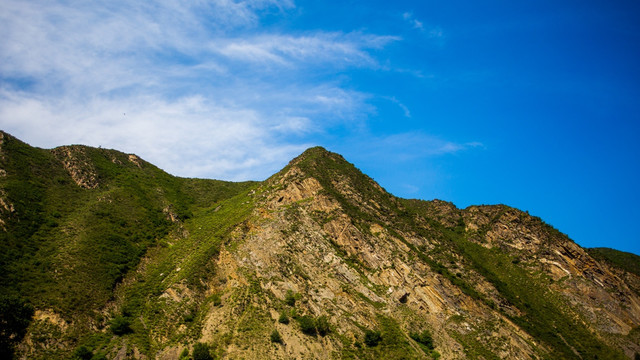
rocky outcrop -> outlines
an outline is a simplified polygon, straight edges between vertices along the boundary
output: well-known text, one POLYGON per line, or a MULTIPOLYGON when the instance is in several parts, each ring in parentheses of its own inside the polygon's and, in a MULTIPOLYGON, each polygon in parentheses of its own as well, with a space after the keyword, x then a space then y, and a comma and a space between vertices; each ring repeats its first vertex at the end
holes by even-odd
POLYGON ((96 189, 99 185, 98 176, 95 167, 82 146, 62 146, 52 150, 52 152, 61 162, 75 183, 79 186, 86 189, 96 189))

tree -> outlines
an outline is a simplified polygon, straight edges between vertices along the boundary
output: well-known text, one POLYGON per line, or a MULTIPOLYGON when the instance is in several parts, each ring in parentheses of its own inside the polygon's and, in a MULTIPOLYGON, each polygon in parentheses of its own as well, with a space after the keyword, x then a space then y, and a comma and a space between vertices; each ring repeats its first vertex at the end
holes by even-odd
POLYGON ((203 343, 197 343, 194 345, 193 352, 193 360, 213 360, 213 357, 211 356, 209 346, 203 343))

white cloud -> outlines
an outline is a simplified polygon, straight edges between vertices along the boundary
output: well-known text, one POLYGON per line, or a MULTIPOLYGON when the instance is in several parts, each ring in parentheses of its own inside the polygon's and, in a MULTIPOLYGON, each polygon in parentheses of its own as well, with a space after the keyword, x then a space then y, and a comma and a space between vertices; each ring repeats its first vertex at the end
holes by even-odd
POLYGON ((26 96, 8 96, 3 92, 0 97, 0 116, 4 125, 18 132, 13 135, 27 138, 40 146, 49 147, 69 143, 78 143, 117 149, 128 152, 140 154, 147 160, 172 173, 184 176, 201 176, 214 174, 221 178, 237 180, 268 176, 285 159, 291 159, 310 144, 288 145, 279 143, 273 139, 279 132, 294 133, 305 131, 309 125, 304 119, 289 119, 279 128, 274 124, 264 124, 265 120, 257 111, 239 108, 222 107, 199 96, 183 98, 170 102, 155 98, 136 97, 124 100, 97 99, 81 105, 68 102, 58 103, 26 96))
POLYGON ((290 65, 294 64, 308 66, 309 64, 326 63, 337 65, 376 66, 376 62, 367 51, 367 49, 378 49, 393 41, 399 40, 399 38, 390 36, 377 36, 357 34, 325 33, 316 33, 311 35, 298 36, 276 35, 263 35, 245 39, 232 39, 225 45, 213 44, 212 50, 230 58, 251 62, 272 63, 283 65, 290 65))
MULTIPOLYGON (((234 180, 264 178, 312 143, 314 135, 328 135, 333 128, 346 126, 361 129, 367 116, 376 112, 369 100, 375 96, 346 88, 333 74, 348 68, 386 69, 375 55, 400 37, 353 32, 310 31, 296 34, 265 31, 260 23, 263 12, 284 16, 296 6, 292 0, 203 0, 191 2, 164 0, 137 2, 118 0, 84 3, 65 0, 3 0, 0 4, 0 100, 0 128, 36 146, 47 147, 76 143, 114 148, 134 153, 176 175, 219 178, 234 180)), ((456 152, 455 144, 440 143, 440 153, 456 152)), ((407 118, 411 116, 410 109, 392 97, 407 118)), ((404 19, 421 24, 408 12, 404 19)), ((395 146, 390 138, 382 140, 385 146, 395 146)))
POLYGON ((259 26, 261 10, 284 13, 296 6, 291 0, 257 0, 243 1, 221 0, 189 2, 166 0, 142 2, 112 1, 83 3, 60 1, 25 1, 5 0, 0 5, 0 104, 0 127, 36 146, 47 147, 76 143, 114 148, 135 153, 176 175, 223 178, 232 180, 266 177, 310 144, 308 134, 323 132, 341 122, 357 120, 371 111, 366 94, 342 88, 337 82, 307 80, 295 72, 350 67, 377 67, 377 62, 368 50, 381 48, 397 38, 358 33, 311 32, 300 35, 261 32, 259 26))

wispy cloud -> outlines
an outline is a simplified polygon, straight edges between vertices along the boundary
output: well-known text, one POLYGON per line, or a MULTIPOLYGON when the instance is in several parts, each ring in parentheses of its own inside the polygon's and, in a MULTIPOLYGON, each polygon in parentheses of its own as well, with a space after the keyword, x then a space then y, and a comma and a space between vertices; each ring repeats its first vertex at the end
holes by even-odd
POLYGON ((451 141, 419 131, 411 131, 407 132, 399 133, 381 136, 370 136, 344 146, 359 148, 359 153, 366 154, 369 158, 379 162, 400 163, 435 157, 458 154, 465 151, 477 148, 481 149, 485 147, 481 142, 457 142, 451 141))
POLYGON ((413 28, 423 30, 424 28, 424 24, 420 21, 414 18, 414 14, 410 12, 406 12, 402 14, 403 18, 403 19, 413 26, 413 28))
POLYGON ((450 141, 421 132, 408 132, 404 133, 395 134, 383 137, 378 140, 387 149, 388 153, 393 155, 397 161, 405 161, 418 158, 455 154, 473 148, 481 148, 485 146, 479 142, 469 142, 463 143, 450 141))
POLYGON ((394 103, 403 111, 404 117, 409 118, 411 118, 411 113, 408 107, 401 102, 395 97, 389 97, 388 99, 392 102, 394 103))
POLYGON ((381 36, 365 35, 357 33, 346 34, 336 33, 315 33, 310 35, 297 36, 275 35, 262 35, 244 39, 228 39, 225 44, 212 43, 212 50, 229 58, 250 62, 305 66, 314 65, 321 63, 329 63, 334 65, 369 66, 374 66, 378 63, 366 50, 371 49, 379 49, 391 42, 400 39, 393 36, 381 36))
MULTIPOLYGON (((369 100, 378 96, 350 88, 334 74, 353 69, 388 71, 388 59, 380 60, 378 56, 391 44, 402 41, 400 37, 355 31, 307 30, 303 32, 283 32, 262 26, 263 15, 286 17, 295 12, 296 4, 291 0, 217 0, 185 2, 179 0, 70 2, 66 0, 5 0, 0 3, 0 110, 0 127, 37 146, 46 147, 77 143, 114 148, 135 153, 176 175, 220 178, 236 180, 265 177, 313 142, 316 135, 328 134, 336 127, 359 126, 375 109, 369 100)), ((412 114, 404 104, 392 97, 407 118, 412 114)), ((408 14, 406 19, 422 30, 423 24, 408 14)))
POLYGON ((417 19, 412 12, 406 12, 401 15, 405 22, 412 26, 412 28, 424 33, 430 38, 435 39, 443 39, 445 36, 444 30, 438 26, 427 26, 424 22, 417 19))
POLYGON ((202 176, 235 179, 264 177, 309 145, 308 134, 323 131, 337 123, 357 119, 370 111, 366 94, 344 88, 338 82, 306 78, 297 72, 350 67, 377 67, 377 59, 368 51, 380 49, 398 38, 371 34, 313 31, 302 34, 284 34, 264 31, 259 27, 262 11, 285 13, 296 6, 291 0, 215 1, 184 2, 169 0, 142 2, 112 1, 85 3, 70 3, 66 1, 25 1, 5 0, 0 5, 0 112, 0 127, 39 146, 54 146, 70 143, 83 143, 135 152, 173 173, 185 176, 202 176))

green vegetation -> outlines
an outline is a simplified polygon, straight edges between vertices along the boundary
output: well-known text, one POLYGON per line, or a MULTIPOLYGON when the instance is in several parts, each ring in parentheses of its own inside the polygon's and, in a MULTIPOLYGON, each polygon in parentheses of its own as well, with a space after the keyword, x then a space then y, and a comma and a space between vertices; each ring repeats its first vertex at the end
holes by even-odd
POLYGON ((309 315, 295 317, 297 321, 300 326, 301 331, 305 334, 311 336, 315 336, 317 335, 324 336, 328 335, 331 331, 329 322, 327 316, 320 316, 316 318, 309 315))
POLYGON ((605 261, 613 266, 634 274, 640 276, 640 256, 630 253, 608 248, 591 248, 587 250, 590 255, 596 259, 605 261))
MULTIPOLYGON (((345 282, 343 295, 377 313, 372 331, 348 316, 358 334, 356 343, 340 329, 330 327, 336 309, 321 310, 327 315, 315 317, 302 313, 317 313, 316 296, 308 296, 314 278, 295 262, 268 281, 290 287, 288 275, 305 282, 293 285, 300 293, 288 289, 282 301, 268 289, 245 259, 234 259, 241 265, 237 269, 221 271, 216 266, 239 254, 258 229, 270 229, 268 221, 281 215, 287 222, 281 231, 290 237, 307 236, 302 216, 311 200, 305 199, 284 208, 280 214, 268 206, 255 208, 270 193, 264 183, 239 183, 174 177, 147 163, 116 151, 77 146, 54 150, 35 149, 7 135, 1 146, 0 166, 7 174, 0 177, 0 310, 0 358, 12 359, 15 346, 28 333, 36 345, 34 358, 102 359, 123 344, 151 358, 169 345, 178 350, 210 330, 211 314, 225 314, 224 332, 213 331, 210 344, 196 343, 191 354, 192 360, 220 357, 231 344, 242 350, 270 343, 284 343, 265 304, 279 311, 278 323, 287 325, 292 317, 310 342, 324 341, 317 335, 340 341, 344 346, 336 356, 355 359, 438 358, 428 322, 408 321, 415 296, 407 294, 388 303, 387 287, 372 283, 371 273, 379 270, 366 267, 368 261, 324 234, 325 247, 360 275, 361 282, 380 297, 374 301, 345 282), (52 311, 51 320, 33 319, 34 309, 52 311), (90 186, 77 186, 78 177, 90 186)), ((507 206, 488 207, 489 223, 476 230, 467 230, 462 211, 447 203, 396 199, 340 156, 315 147, 296 160, 299 167, 322 183, 321 193, 338 201, 339 211, 311 210, 312 221, 323 228, 346 213, 348 220, 373 246, 392 238, 407 250, 392 253, 431 269, 442 284, 454 286, 465 294, 506 317, 533 337, 544 355, 560 359, 623 359, 623 353, 607 345, 600 335, 590 331, 583 316, 550 286, 546 275, 532 272, 526 257, 498 248, 487 248, 484 236, 503 214, 513 214, 507 206), (497 294, 474 286, 478 277, 491 283, 497 294), (368 237, 374 224, 383 229, 368 237)), ((497 324, 475 322, 467 333, 444 329, 463 346, 468 358, 498 359, 499 347, 487 340, 497 324)), ((590 249, 591 256, 639 276, 639 257, 609 249, 590 249)), ((568 242, 568 238, 538 219, 522 215, 526 225, 540 230, 551 239, 568 242)), ((188 359, 191 351, 185 347, 179 358, 188 359)), ((452 322, 464 320, 462 316, 452 316, 452 322)), ((638 327, 628 336, 638 336, 638 327)))
POLYGON ((316 325, 314 318, 308 315, 305 315, 300 317, 297 320, 300 326, 302 332, 307 335, 314 336, 317 334, 316 325))
POLYGON ((9 359, 13 358, 13 347, 23 339, 34 312, 33 307, 18 297, 10 295, 0 294, 0 358, 9 359))
POLYGON ((207 344, 201 343, 196 343, 193 348, 193 360, 213 360, 213 356, 211 355, 209 346, 207 344))
POLYGON ((189 359, 190 353, 188 348, 184 348, 179 357, 179 360, 187 360, 189 359))
POLYGON ((81 346, 75 350, 73 354, 74 359, 86 360, 90 360, 93 356, 94 355, 92 351, 90 350, 85 346, 81 346))
POLYGON ((371 330, 366 330, 364 336, 364 342, 367 346, 372 347, 374 347, 378 345, 382 340, 382 335, 379 331, 371 330))
POLYGON ((315 319, 315 323, 316 329, 320 336, 326 336, 330 331, 330 326, 328 320, 326 316, 321 316, 315 319))
POLYGON ((129 333, 132 332, 131 325, 131 323, 129 319, 123 316, 117 316, 111 321, 110 330, 116 335, 124 335, 129 333))
POLYGON ((287 313, 284 311, 282 312, 281 312, 279 317, 278 319, 279 323, 286 324, 284 325, 289 324, 290 321, 288 315, 287 317, 287 313))
POLYGON ((270 335, 270 338, 271 342, 276 343, 282 344, 283 342, 283 340, 280 334, 277 330, 278 329, 274 329, 270 335))
POLYGON ((285 297, 285 304, 292 307, 295 306, 296 301, 296 297, 293 291, 291 290, 287 290, 285 297))
POLYGON ((426 352, 428 352, 434 349, 433 340, 433 339, 430 332, 426 329, 423 330, 423 331, 419 333, 415 332, 410 332, 410 337, 419 344, 421 345, 426 352))

